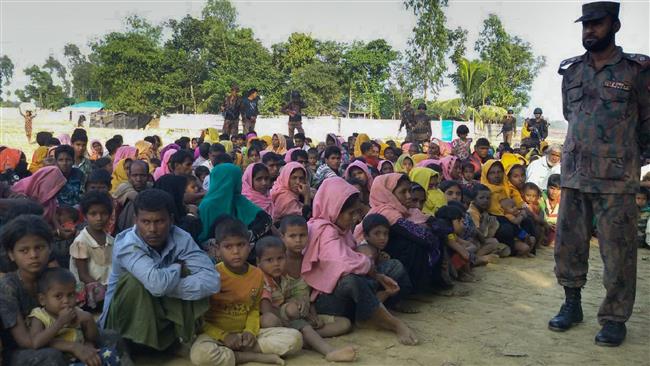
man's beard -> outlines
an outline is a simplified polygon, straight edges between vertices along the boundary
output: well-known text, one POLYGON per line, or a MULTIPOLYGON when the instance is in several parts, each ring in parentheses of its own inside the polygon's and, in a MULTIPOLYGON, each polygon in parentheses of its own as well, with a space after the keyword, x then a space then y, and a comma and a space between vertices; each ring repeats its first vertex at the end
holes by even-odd
POLYGON ((605 50, 610 44, 614 42, 615 33, 613 29, 611 29, 606 36, 600 39, 586 39, 588 40, 583 39, 582 42, 583 46, 587 51, 592 52, 599 52, 605 50))

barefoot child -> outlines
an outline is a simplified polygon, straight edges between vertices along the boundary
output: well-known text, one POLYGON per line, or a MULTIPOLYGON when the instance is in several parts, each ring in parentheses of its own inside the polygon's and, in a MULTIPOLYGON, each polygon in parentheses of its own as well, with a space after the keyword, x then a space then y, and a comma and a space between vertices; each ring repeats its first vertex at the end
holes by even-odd
POLYGON ((262 314, 261 321, 262 328, 287 326, 298 330, 302 333, 305 344, 325 356, 326 361, 337 362, 353 361, 356 357, 356 348, 348 346, 337 349, 328 344, 317 332, 314 327, 321 327, 322 323, 318 319, 317 315, 310 305, 308 287, 300 278, 294 279, 285 275, 286 265, 286 255, 283 241, 276 237, 270 236, 262 239, 256 243, 255 249, 258 266, 264 272, 265 282, 260 309, 262 314))
POLYGON ((82 212, 86 218, 87 226, 79 233, 70 247, 70 270, 79 284, 78 300, 90 309, 100 309, 104 298, 111 266, 112 249, 114 240, 112 236, 106 233, 105 228, 113 209, 111 197, 106 192, 92 191, 85 194, 80 204, 82 212))
POLYGON ((216 248, 222 261, 216 267, 221 277, 221 290, 210 297, 210 308, 205 314, 203 332, 191 346, 190 359, 194 365, 231 365, 252 362, 283 364, 282 356, 297 352, 302 348, 302 336, 298 330, 278 327, 260 329, 260 306, 264 281, 264 275, 260 269, 248 264, 246 260, 251 250, 249 239, 250 235, 245 225, 241 221, 223 215, 216 223, 215 232, 216 248))
POLYGON ((475 280, 471 273, 471 266, 476 263, 476 258, 475 253, 477 249, 474 245, 471 245, 466 242, 462 243, 457 236, 462 235, 464 230, 463 223, 464 214, 462 210, 456 207, 447 205, 439 209, 436 214, 436 218, 446 222, 449 226, 453 228, 453 232, 447 236, 447 247, 450 249, 451 263, 458 274, 457 279, 462 282, 474 282, 475 280))
POLYGON ((524 184, 523 197, 527 214, 535 224, 536 232, 538 234, 536 238, 537 240, 535 246, 537 249, 541 245, 547 246, 548 245, 546 232, 550 230, 550 227, 546 221, 539 202, 542 195, 540 188, 534 183, 530 182, 524 184))
MULTIPOLYGON (((502 258, 510 256, 511 252, 510 247, 497 241, 495 235, 499 227, 499 224, 496 218, 488 213, 491 199, 491 192, 489 188, 477 182, 472 192, 472 201, 468 210, 467 211, 477 229, 477 234, 483 237, 486 242, 493 241, 497 243, 496 249, 493 253, 498 255, 502 258)), ((477 253, 481 253, 483 246, 482 246, 477 253)), ((485 254, 491 254, 486 252, 485 254)))
POLYGON ((549 240, 548 241, 550 246, 554 245, 556 233, 556 228, 561 200, 561 179, 560 174, 551 174, 548 179, 547 184, 547 191, 543 194, 541 203, 546 221, 550 228, 548 236, 549 240))
MULTIPOLYGON (((33 348, 38 349, 59 342, 66 342, 84 345, 84 352, 90 353, 83 360, 83 364, 110 366, 120 364, 117 352, 114 348, 108 348, 96 349, 99 333, 97 326, 91 314, 76 307, 76 281, 74 275, 66 269, 60 268, 48 268, 40 276, 38 282, 38 298, 41 306, 32 310, 29 316, 30 320, 30 333, 33 348)), ((76 356, 72 355, 71 361, 77 361, 76 356)))
POLYGON ((531 235, 519 226, 526 217, 526 213, 522 210, 516 207, 515 201, 509 197, 500 201, 504 213, 504 217, 511 223, 517 227, 518 231, 516 234, 514 249, 515 254, 521 257, 525 257, 529 255, 532 248, 534 248, 535 242, 535 237, 531 235))

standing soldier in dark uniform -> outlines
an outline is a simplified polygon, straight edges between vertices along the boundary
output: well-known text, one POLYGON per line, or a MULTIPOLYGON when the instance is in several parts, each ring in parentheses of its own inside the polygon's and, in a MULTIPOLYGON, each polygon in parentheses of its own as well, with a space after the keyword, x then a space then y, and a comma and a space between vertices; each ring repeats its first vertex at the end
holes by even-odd
POLYGON ((516 134, 516 119, 513 113, 514 113, 512 109, 508 109, 507 114, 502 123, 503 142, 509 144, 511 147, 513 135, 516 134))
POLYGON ((239 129, 239 120, 241 104, 241 98, 238 94, 239 92, 239 88, 236 84, 232 84, 230 94, 225 98, 224 102, 221 107, 222 115, 223 113, 224 122, 223 129, 222 133, 232 136, 237 134, 239 129))
POLYGON ((291 101, 287 105, 282 108, 281 112, 289 115, 288 127, 289 135, 288 135, 291 140, 294 136, 294 130, 298 129, 298 133, 304 134, 304 130, 302 126, 302 110, 308 106, 302 101, 300 93, 297 91, 291 91, 291 101))
POLYGON ((539 135, 539 139, 540 141, 544 141, 548 136, 548 123, 542 116, 542 109, 538 107, 534 109, 534 124, 536 127, 539 135))
POLYGON ((415 113, 412 107, 410 100, 406 100, 404 109, 401 113, 401 123, 399 127, 398 132, 400 132, 405 126, 406 130, 406 135, 405 142, 411 142, 413 138, 412 133, 413 135, 413 130, 415 123, 415 113))
POLYGON ((427 114, 426 110, 427 108, 425 103, 419 103, 417 112, 414 117, 414 125, 412 133, 412 142, 415 142, 421 145, 425 142, 430 142, 432 134, 431 122, 432 118, 427 114))
POLYGON ((598 2, 582 5, 582 17, 576 21, 582 22, 582 42, 587 53, 561 62, 559 72, 562 76, 563 113, 569 125, 562 155, 562 194, 555 250, 556 274, 558 281, 564 288, 566 299, 559 312, 549 323, 549 329, 563 332, 583 319, 581 304, 581 288, 585 285, 588 268, 589 245, 594 217, 597 227, 600 252, 604 264, 603 279, 606 295, 597 314, 602 328, 595 338, 596 344, 603 346, 619 346, 626 336, 625 322, 631 317, 635 296, 637 256, 636 236, 637 209, 635 205, 635 193, 639 188, 640 156, 648 152, 650 143, 650 64, 648 56, 624 53, 615 43, 615 35, 622 26, 618 18, 619 4, 611 2, 598 2))
POLYGON ((248 133, 255 130, 256 120, 259 113, 258 107, 259 97, 257 88, 251 88, 246 94, 241 103, 240 110, 243 126, 244 133, 248 133))

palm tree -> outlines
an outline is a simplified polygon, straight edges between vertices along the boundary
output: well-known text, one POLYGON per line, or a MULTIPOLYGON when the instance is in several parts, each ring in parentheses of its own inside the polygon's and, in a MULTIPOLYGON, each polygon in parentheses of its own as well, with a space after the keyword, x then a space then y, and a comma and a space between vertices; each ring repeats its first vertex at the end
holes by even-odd
POLYGON ((485 104, 485 99, 487 95, 488 86, 492 78, 490 74, 490 68, 488 64, 479 60, 469 60, 465 58, 461 58, 458 64, 458 68, 456 76, 456 85, 458 92, 461 96, 462 103, 467 107, 472 107, 477 109, 481 106, 485 104))

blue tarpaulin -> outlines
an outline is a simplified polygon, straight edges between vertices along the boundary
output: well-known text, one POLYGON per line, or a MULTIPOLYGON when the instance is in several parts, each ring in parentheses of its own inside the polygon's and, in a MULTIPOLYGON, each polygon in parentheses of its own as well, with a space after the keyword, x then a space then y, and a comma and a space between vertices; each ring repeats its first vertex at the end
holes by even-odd
POLYGON ((70 106, 67 108, 76 109, 103 109, 105 104, 99 101, 84 101, 86 102, 81 102, 70 106))

